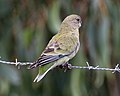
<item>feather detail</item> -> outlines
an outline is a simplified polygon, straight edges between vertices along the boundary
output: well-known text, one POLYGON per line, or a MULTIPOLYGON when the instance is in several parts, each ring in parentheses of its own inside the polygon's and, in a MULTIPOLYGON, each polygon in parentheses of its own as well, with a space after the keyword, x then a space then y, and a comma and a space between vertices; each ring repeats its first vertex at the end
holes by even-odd
POLYGON ((54 62, 55 61, 65 56, 65 55, 61 53, 57 53, 56 50, 58 50, 56 49, 61 50, 58 44, 56 43, 58 42, 54 42, 49 44, 48 45, 45 49, 41 55, 38 59, 37 61, 33 62, 33 64, 31 64, 28 68, 28 69, 32 69, 38 66, 42 66, 47 64, 48 63, 54 62))
POLYGON ((31 65, 27 68, 30 69, 32 69, 38 66, 42 66, 47 64, 48 63, 54 62, 55 61, 67 55, 63 55, 59 54, 60 55, 43 55, 36 61, 31 65))

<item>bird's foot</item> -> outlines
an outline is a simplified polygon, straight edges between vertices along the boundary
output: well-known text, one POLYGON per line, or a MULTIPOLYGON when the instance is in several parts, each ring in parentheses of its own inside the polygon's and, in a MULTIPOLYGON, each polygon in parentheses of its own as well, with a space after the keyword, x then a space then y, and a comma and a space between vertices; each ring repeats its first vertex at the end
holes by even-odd
POLYGON ((66 69, 63 71, 66 72, 68 70, 72 69, 72 65, 67 62, 61 65, 58 66, 62 69, 66 69))

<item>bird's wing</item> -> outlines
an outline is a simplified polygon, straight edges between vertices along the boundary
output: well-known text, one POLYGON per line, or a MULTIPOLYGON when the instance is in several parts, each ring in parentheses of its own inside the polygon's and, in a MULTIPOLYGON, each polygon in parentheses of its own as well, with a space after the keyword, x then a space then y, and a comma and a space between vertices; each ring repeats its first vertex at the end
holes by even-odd
POLYGON ((39 60, 35 61, 32 65, 30 65, 28 69, 30 69, 34 68, 38 66, 42 66, 46 64, 57 60, 71 54, 72 53, 68 51, 71 51, 71 47, 73 46, 73 42, 69 40, 73 40, 71 39, 65 35, 66 36, 62 36, 58 38, 58 39, 54 41, 54 39, 53 37, 51 41, 50 41, 45 49, 41 55, 38 59, 39 60), (63 41, 64 40, 64 42, 60 42, 63 41))
POLYGON ((34 68, 38 66, 42 66, 46 64, 57 60, 65 56, 67 56, 61 53, 55 51, 57 50, 61 50, 59 47, 59 46, 56 41, 55 43, 53 43, 46 47, 46 48, 38 59, 34 62, 32 63, 34 64, 32 64, 27 68, 30 69, 34 68))

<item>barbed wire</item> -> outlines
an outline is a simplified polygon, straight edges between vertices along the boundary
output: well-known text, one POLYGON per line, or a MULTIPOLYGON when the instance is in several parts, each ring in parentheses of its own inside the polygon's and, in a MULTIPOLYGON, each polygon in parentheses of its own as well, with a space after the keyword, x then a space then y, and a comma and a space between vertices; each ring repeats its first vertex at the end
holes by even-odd
MULTIPOLYGON (((71 65, 70 68, 71 69, 83 69, 96 70, 108 71, 112 71, 113 72, 111 73, 120 72, 120 68, 118 63, 115 67, 116 68, 109 68, 99 67, 99 65, 94 67, 95 66, 89 66, 91 65, 87 62, 86 61, 87 66, 75 66, 71 65)), ((12 65, 14 65, 18 67, 19 70, 20 68, 20 66, 29 65, 34 63, 30 62, 18 62, 17 58, 16 57, 15 62, 11 62, 2 60, 0 60, 0 63, 12 65)), ((0 56, 0 58, 1 58, 1 57, 0 56)))
MULTIPOLYGON (((21 65, 22 66, 33 64, 32 62, 18 62, 17 58, 16 57, 15 62, 3 61, 5 60, 0 60, 0 63, 11 65, 14 65, 18 67, 19 70, 21 65)), ((1 58, 1 57, 0 56, 0 58, 1 58)))
POLYGON ((95 67, 94 66, 90 66, 88 62, 86 62, 87 66, 71 66, 71 68, 82 69, 97 70, 110 71, 112 71, 112 73, 119 72, 120 72, 119 64, 116 65, 115 68, 109 68, 99 67, 99 65, 95 67))

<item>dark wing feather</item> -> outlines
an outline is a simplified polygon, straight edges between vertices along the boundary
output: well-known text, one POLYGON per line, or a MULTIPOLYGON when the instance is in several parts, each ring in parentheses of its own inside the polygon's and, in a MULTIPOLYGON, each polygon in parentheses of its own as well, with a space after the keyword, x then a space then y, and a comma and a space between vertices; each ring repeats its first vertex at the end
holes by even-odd
POLYGON ((59 45, 58 47, 57 43, 52 44, 54 43, 50 44, 52 45, 47 46, 45 50, 43 52, 41 56, 39 57, 37 61, 33 62, 33 64, 32 64, 27 68, 29 69, 36 68, 34 67, 46 65, 48 63, 50 63, 59 59, 65 56, 67 55, 64 55, 60 54, 53 52, 55 51, 53 50, 58 49, 60 50, 59 45), (48 53, 54 53, 54 55, 50 54, 48 53), (54 49, 54 48, 55 48, 55 49, 54 49))
POLYGON ((38 66, 42 66, 48 64, 46 63, 50 63, 59 59, 65 56, 63 55, 53 55, 55 56, 51 55, 43 55, 40 57, 39 58, 37 61, 33 62, 33 64, 29 66, 28 70, 29 69, 32 69, 38 66))

